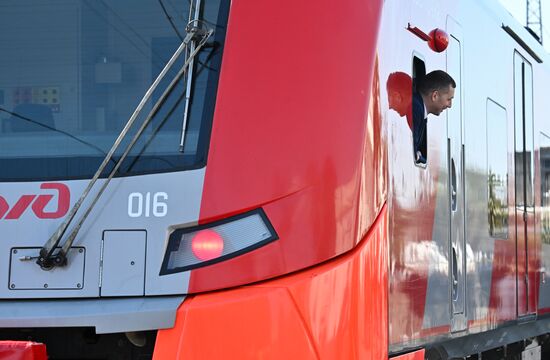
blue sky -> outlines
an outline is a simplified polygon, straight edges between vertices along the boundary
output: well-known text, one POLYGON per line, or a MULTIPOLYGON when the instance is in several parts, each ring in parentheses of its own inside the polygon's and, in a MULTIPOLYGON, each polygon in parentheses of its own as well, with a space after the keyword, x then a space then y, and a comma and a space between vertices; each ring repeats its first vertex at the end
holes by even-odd
MULTIPOLYGON (((526 0, 498 0, 521 24, 526 25, 526 0)), ((550 0, 541 0, 542 15, 543 25, 543 44, 548 52, 550 52, 550 0)), ((538 3, 534 0, 534 4, 538 3)))

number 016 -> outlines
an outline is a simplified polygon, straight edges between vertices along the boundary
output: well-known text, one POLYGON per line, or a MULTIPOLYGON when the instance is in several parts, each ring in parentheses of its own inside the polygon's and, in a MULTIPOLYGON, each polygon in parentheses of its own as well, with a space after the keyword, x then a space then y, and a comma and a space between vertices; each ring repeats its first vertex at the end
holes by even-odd
POLYGON ((144 216, 149 217, 152 215, 156 217, 162 217, 166 216, 168 207, 165 201, 169 198, 166 192, 159 192, 155 193, 151 196, 150 192, 144 193, 134 192, 128 195, 128 215, 133 218, 144 216))

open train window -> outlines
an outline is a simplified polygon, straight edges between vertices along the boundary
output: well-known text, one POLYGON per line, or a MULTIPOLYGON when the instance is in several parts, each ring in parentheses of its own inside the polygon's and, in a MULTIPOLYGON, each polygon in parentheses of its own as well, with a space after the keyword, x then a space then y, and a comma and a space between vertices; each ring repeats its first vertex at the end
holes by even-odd
POLYGON ((425 167, 427 163, 427 126, 425 118, 425 114, 420 117, 415 114, 414 107, 415 102, 419 101, 422 102, 422 99, 416 89, 418 83, 422 81, 426 74, 426 69, 424 61, 416 55, 413 55, 413 67, 412 71, 413 77, 412 85, 413 101, 413 156, 416 165, 423 167, 425 167))

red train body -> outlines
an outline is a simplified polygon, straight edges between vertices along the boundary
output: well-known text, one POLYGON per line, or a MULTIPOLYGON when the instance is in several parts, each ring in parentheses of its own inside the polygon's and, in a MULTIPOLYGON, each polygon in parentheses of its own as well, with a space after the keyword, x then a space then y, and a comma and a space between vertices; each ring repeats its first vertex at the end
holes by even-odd
MULTIPOLYGON (((6 271, 10 288, 0 296, 12 305, 29 298, 93 299, 102 318, 109 317, 102 298, 173 299, 174 324, 141 326, 130 321, 104 327, 132 335, 136 329, 155 337, 153 359, 388 359, 403 360, 490 357, 539 359, 550 351, 550 286, 546 281, 546 269, 550 267, 550 124, 545 106, 546 86, 550 81, 546 54, 534 38, 495 3, 380 0, 302 1, 234 1, 230 3, 223 42, 223 56, 214 95, 207 101, 215 102, 207 131, 205 157, 187 168, 150 171, 122 174, 93 219, 79 245, 86 250, 86 285, 58 294, 19 291, 11 280, 12 266, 6 271), (415 85, 429 70, 446 70, 457 82, 453 106, 439 116, 428 116, 425 166, 414 163, 411 100, 415 85), (144 265, 135 292, 126 293, 114 286, 106 292, 105 248, 120 232, 143 244, 144 265), (183 242, 205 229, 216 230, 251 216, 265 226, 265 240, 228 252, 222 234, 212 243, 201 243, 203 254, 187 259, 183 242), (117 194, 128 190, 128 219, 109 219, 108 208, 118 209, 117 194), (135 192, 142 183, 163 189, 154 194, 153 216, 149 219, 150 192, 135 192), (102 248, 93 248, 90 238, 102 235, 102 248), (208 247, 218 247, 213 256, 208 247)), ((26 219, 24 214, 51 221, 39 229, 41 236, 56 228, 83 187, 76 176, 68 180, 56 174, 54 183, 41 183, 40 190, 58 190, 58 210, 46 206, 55 195, 0 197, 0 225, 26 241, 8 246, 12 258, 17 250, 37 247, 26 231, 12 229, 6 220, 26 219)), ((28 323, 34 328, 59 326, 54 319, 28 323)), ((20 190, 26 182, 18 180, 0 189, 20 190)), ((92 317, 74 325, 100 328, 92 317)), ((26 327, 16 324, 0 317, 0 326, 26 327)), ((103 82, 117 85, 117 76, 110 76, 103 82)))

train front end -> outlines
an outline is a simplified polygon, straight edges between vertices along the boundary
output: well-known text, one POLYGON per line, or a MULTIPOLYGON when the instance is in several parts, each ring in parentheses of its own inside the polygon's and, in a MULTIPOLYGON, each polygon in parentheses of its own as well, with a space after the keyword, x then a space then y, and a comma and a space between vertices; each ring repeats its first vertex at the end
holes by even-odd
POLYGON ((382 1, 347 1, 335 3, 255 2, 217 0, 101 1, 24 1, 0 3, 2 54, 0 61, 0 252, 4 259, 0 265, 0 339, 34 340, 46 343, 50 357, 131 358, 135 357, 216 359, 225 358, 373 358, 387 358, 387 296, 386 139, 380 108, 376 46, 382 1))

